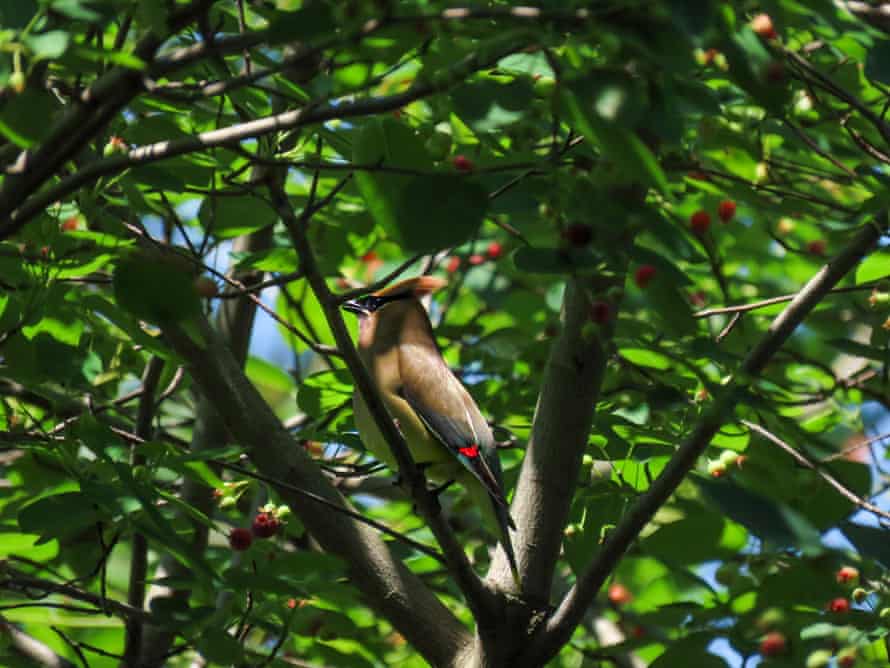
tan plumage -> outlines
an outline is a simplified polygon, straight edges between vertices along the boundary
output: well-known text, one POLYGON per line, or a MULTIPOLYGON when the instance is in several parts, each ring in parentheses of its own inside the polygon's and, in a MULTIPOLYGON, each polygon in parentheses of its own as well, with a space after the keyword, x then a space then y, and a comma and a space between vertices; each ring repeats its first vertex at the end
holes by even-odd
MULTIPOLYGON (((344 308, 358 314, 360 323, 358 346, 360 356, 381 394, 383 400, 402 433, 415 462, 424 465, 426 475, 435 482, 457 481, 468 489, 487 523, 496 527, 515 575, 515 560, 507 528, 512 526, 501 481, 500 466, 492 432, 472 398, 444 361, 438 348, 428 316, 419 298, 443 286, 445 282, 435 277, 424 276, 402 281, 361 299, 347 303, 344 308)), ((366 447, 391 468, 397 469, 395 459, 360 395, 353 395, 356 426, 366 447)))

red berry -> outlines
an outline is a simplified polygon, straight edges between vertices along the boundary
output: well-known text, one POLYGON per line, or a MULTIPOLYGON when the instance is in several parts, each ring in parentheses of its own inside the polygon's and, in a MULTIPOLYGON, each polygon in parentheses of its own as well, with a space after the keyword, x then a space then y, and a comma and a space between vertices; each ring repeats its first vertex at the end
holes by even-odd
POLYGON ((573 223, 565 228, 561 234, 562 238, 570 245, 574 247, 583 247, 591 243, 593 236, 593 230, 591 226, 583 223, 573 223))
POLYGON ((229 543, 232 549, 238 551, 242 551, 246 550, 251 546, 253 538, 251 532, 245 528, 233 528, 229 534, 229 543))
POLYGON ((616 605, 623 605, 629 603, 633 600, 633 596, 629 589, 623 585, 618 583, 614 583, 609 586, 607 595, 610 602, 616 605))
POLYGON ((462 172, 470 172, 474 169, 474 165, 472 161, 464 155, 460 154, 454 157, 452 161, 455 169, 462 172))
POLYGON ((703 210, 697 210, 690 218, 690 224, 693 232, 699 236, 703 236, 707 231, 711 223, 711 219, 710 214, 703 210))
POLYGON ((595 323, 600 324, 604 324, 610 321, 612 316, 612 310, 610 304, 604 301, 597 301, 592 304, 590 311, 590 320, 595 323))
POLYGON ((764 636, 760 644, 760 653, 764 656, 770 657, 780 655, 784 653, 787 647, 787 642, 785 637, 781 632, 773 631, 764 636))
POLYGON ((856 584, 859 580, 859 572, 857 568, 850 566, 843 566, 836 572, 836 581, 840 584, 856 584))
POLYGON ((360 257, 361 261, 366 264, 375 262, 379 260, 378 254, 374 251, 370 250, 360 257))
POLYGON ((634 279, 637 286, 641 288, 645 288, 649 284, 656 274, 657 272, 656 268, 652 265, 647 264, 638 267, 634 275, 634 279))
POLYGON ((74 231, 78 229, 78 216, 71 216, 61 223, 60 227, 63 232, 67 232, 74 231))
POLYGON ((485 260, 485 257, 479 254, 472 254, 468 259, 469 264, 474 266, 482 264, 485 260))
POLYGON ((268 538, 277 534, 281 526, 280 520, 273 514, 265 512, 259 512, 254 519, 251 528, 254 535, 259 538, 268 538))
POLYGON ((778 36, 771 18, 768 14, 762 13, 755 16, 750 23, 752 30, 761 37, 765 39, 774 39, 778 36))
POLYGON ((735 215, 737 206, 735 202, 731 200, 722 200, 718 206, 718 216, 724 224, 729 222, 735 215))
POLYGON ((848 612, 850 608, 850 603, 847 598, 839 597, 830 601, 827 606, 828 611, 835 613, 842 614, 848 612))
POLYGON ((460 257, 456 256, 449 257, 445 267, 446 272, 450 273, 454 273, 459 269, 461 262, 460 257))
POLYGON ((827 247, 827 243, 821 239, 810 241, 807 245, 808 252, 814 255, 821 256, 825 254, 827 247))
POLYGON ((487 254, 490 259, 494 260, 500 257, 503 253, 503 249, 502 245, 498 242, 491 242, 487 248, 487 254))

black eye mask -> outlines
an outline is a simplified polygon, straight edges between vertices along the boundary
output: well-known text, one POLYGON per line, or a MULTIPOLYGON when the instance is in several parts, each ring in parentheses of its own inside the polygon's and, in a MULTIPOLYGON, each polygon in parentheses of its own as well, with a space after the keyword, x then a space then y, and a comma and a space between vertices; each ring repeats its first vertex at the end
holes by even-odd
POLYGON ((373 295, 368 295, 356 300, 351 300, 343 304, 342 308, 348 311, 359 314, 369 314, 374 312, 389 302, 412 298, 414 296, 412 292, 398 293, 400 294, 379 296, 373 295))

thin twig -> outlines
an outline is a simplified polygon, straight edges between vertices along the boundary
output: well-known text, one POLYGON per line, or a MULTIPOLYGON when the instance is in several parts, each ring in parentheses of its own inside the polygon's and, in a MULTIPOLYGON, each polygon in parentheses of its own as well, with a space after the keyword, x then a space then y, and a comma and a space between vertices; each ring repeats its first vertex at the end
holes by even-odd
MULTIPOLYGON (((693 314, 693 318, 704 318, 719 315, 740 313, 767 307, 773 305, 792 301, 799 293, 794 293, 770 298, 746 304, 715 308, 698 311, 693 314)), ((874 288, 880 282, 869 282, 871 283, 832 289, 828 294, 832 295, 870 290, 874 288)))
POLYGON ((410 267, 424 257, 424 255, 415 255, 401 264, 382 278, 368 285, 354 289, 335 295, 334 298, 338 303, 343 303, 352 299, 380 290, 394 280, 410 267))
POLYGON ((758 424, 743 419, 739 421, 750 430, 758 434, 780 448, 788 454, 800 465, 814 472, 845 498, 855 505, 884 519, 890 520, 890 513, 884 511, 865 499, 858 496, 830 474, 822 470, 814 463, 792 446, 774 434, 758 424))

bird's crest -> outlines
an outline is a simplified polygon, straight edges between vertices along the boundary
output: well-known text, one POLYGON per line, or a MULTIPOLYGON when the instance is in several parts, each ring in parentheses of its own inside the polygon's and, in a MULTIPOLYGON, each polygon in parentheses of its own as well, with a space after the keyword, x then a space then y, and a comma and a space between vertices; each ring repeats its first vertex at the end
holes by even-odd
POLYGON ((448 282, 443 279, 435 276, 424 275, 417 277, 403 280, 377 291, 373 295, 379 297, 392 297, 410 294, 418 298, 423 297, 432 293, 445 286, 448 282))

